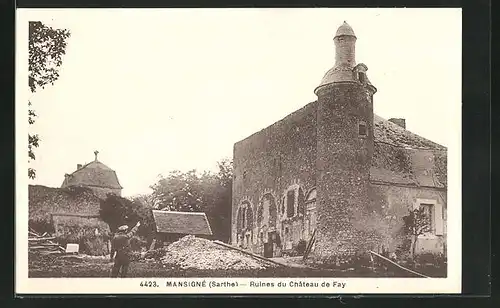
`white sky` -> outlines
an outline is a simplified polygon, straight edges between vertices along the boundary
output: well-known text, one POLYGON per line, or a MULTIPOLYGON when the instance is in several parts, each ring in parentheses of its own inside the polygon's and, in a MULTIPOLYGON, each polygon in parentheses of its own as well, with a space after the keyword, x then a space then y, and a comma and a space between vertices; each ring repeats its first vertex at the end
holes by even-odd
POLYGON ((177 169, 184 171, 195 168, 201 170, 215 169, 217 160, 231 157, 234 143, 271 124, 315 99, 313 91, 325 73, 334 63, 333 35, 345 19, 353 28, 357 36, 356 61, 368 65, 368 77, 378 90, 374 98, 374 112, 385 118, 406 117, 407 129, 446 146, 460 137, 459 120, 461 105, 461 11, 457 9, 247 9, 79 10, 28 11, 17 21, 40 20, 52 26, 70 29, 72 33, 60 73, 60 80, 30 98, 39 117, 30 130, 40 135, 41 143, 35 153, 38 159, 30 164, 37 170, 37 178, 29 183, 60 187, 66 173, 74 171, 76 164, 90 162, 96 149, 100 151, 99 160, 117 171, 125 196, 148 192, 158 175, 177 169))

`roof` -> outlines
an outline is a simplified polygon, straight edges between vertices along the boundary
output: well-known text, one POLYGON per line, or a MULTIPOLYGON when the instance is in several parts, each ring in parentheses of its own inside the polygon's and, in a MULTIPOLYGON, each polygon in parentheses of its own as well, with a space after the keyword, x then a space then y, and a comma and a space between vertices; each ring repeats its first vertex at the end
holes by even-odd
POLYGON ((374 151, 370 173, 370 180, 374 182, 383 183, 390 183, 415 186, 441 188, 445 188, 447 184, 447 148, 441 145, 415 134, 399 126, 374 114, 374 151))
MULTIPOLYGON (((389 121, 375 114, 374 115, 374 143, 385 143, 394 146, 403 148, 436 150, 441 151, 447 151, 446 147, 420 136, 389 121)), ((295 111, 263 129, 237 142, 238 143, 249 140, 254 136, 262 133, 269 134, 273 134, 268 130, 272 130, 276 126, 293 120, 298 117, 302 120, 310 113, 317 112, 318 101, 314 101, 295 111)))
POLYGON ((205 213, 199 212, 182 212, 168 211, 152 210, 156 226, 156 231, 160 233, 184 234, 193 235, 212 235, 212 231, 205 213))
MULTIPOLYGON (((334 83, 354 82, 356 83, 360 82, 355 75, 357 66, 355 62, 354 53, 351 60, 346 62, 347 58, 339 57, 339 52, 342 53, 339 49, 338 51, 339 46, 336 46, 336 59, 335 66, 331 68, 326 72, 321 80, 320 84, 316 87, 314 91, 316 94, 319 89, 326 85, 334 83)), ((340 36, 350 36, 356 38, 353 30, 345 21, 337 30, 334 40, 335 40, 340 36)), ((367 66, 364 64, 359 65, 363 70, 365 74, 365 82, 375 91, 376 91, 375 87, 368 81, 366 74, 367 66)), ((355 44, 353 41, 351 44, 355 44)), ((342 49, 344 48, 340 47, 342 49)))
POLYGON ((347 35, 351 36, 355 36, 355 34, 351 26, 345 21, 344 22, 337 30, 335 37, 340 36, 347 35))
POLYGON ((409 131, 396 124, 384 119, 374 113, 374 141, 386 143, 396 146, 406 148, 423 149, 446 150, 446 147, 415 134, 409 131))
MULTIPOLYGON (((374 115, 374 151, 370 173, 370 180, 374 182, 383 183, 389 183, 414 186, 421 186, 439 188, 445 188, 447 185, 447 148, 439 144, 411 132, 375 114, 374 115)), ((258 134, 272 134, 273 127, 288 122, 297 117, 302 119, 311 113, 317 112, 317 100, 292 113, 279 121, 256 133, 238 142, 252 142, 251 138, 258 134)))
POLYGON ((71 174, 67 175, 61 187, 74 186, 88 186, 108 188, 117 189, 121 189, 123 188, 120 184, 117 177, 116 172, 98 160, 94 160, 78 169, 71 174))

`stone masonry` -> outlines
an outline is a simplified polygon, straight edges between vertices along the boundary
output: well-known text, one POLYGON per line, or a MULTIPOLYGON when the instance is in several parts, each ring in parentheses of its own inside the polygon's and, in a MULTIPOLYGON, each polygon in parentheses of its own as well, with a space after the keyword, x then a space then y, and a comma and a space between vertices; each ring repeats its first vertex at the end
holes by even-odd
POLYGON ((232 219, 232 243, 268 257, 277 256, 294 251, 301 241, 309 241, 314 230, 316 239, 311 255, 314 260, 329 260, 364 253, 368 250, 395 252, 401 243, 402 217, 417 206, 431 206, 432 220, 432 232, 419 240, 419 252, 428 251, 442 253, 446 243, 446 148, 407 131, 404 119, 388 121, 373 114, 373 98, 376 90, 367 77, 368 66, 356 63, 355 54, 356 37, 351 27, 345 23, 338 28, 334 40, 336 51, 335 64, 325 75, 315 92, 318 101, 310 103, 281 120, 239 142, 234 145, 234 169, 232 219))

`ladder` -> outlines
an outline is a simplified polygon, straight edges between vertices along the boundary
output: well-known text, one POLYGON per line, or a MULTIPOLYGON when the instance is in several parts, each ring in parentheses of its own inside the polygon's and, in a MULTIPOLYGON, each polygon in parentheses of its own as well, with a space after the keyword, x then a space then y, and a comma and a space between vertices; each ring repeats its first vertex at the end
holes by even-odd
POLYGON ((306 260, 311 251, 314 244, 316 240, 315 238, 316 230, 315 228, 312 235, 306 247, 306 249, 304 253, 303 260, 304 261, 306 260))

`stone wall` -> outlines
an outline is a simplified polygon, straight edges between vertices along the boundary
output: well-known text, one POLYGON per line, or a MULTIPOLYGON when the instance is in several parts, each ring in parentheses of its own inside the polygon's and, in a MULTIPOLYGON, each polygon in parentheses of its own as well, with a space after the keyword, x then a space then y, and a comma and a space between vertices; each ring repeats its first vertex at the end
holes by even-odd
POLYGON ((121 196, 121 189, 116 189, 100 187, 88 187, 94 191, 95 195, 102 199, 105 199, 108 193, 114 194, 118 196, 121 196))
POLYGON ((59 244, 64 246, 68 243, 76 243, 80 244, 80 252, 95 255, 104 255, 109 253, 108 248, 109 229, 108 225, 99 219, 100 199, 96 195, 94 191, 88 188, 80 187, 54 188, 37 185, 29 185, 29 226, 36 231, 40 233, 47 232, 54 234, 59 244))
POLYGON ((316 236, 316 245, 311 258, 321 261, 331 258, 350 256, 362 251, 373 248, 379 241, 379 235, 365 226, 372 224, 373 212, 369 202, 369 189, 371 160, 373 153, 373 118, 372 91, 360 84, 344 83, 325 87, 318 91, 317 163, 318 177, 317 193, 318 199, 318 226, 316 236), (365 126, 366 135, 360 134, 359 125, 365 126), (356 224, 362 220, 365 224, 356 224))
POLYGON ((372 184, 370 188, 370 200, 378 220, 372 220, 373 224, 367 226, 377 233, 381 235, 381 240, 379 244, 376 248, 379 252, 385 251, 392 252, 397 252, 399 247, 403 244, 404 235, 402 232, 404 224, 403 217, 409 214, 410 210, 418 206, 419 202, 435 202, 437 206, 441 207, 441 218, 435 216, 434 219, 442 219, 442 229, 434 231, 422 236, 418 239, 416 253, 423 253, 427 252, 436 253, 443 253, 445 245, 447 230, 446 226, 447 216, 447 212, 446 191, 442 189, 430 188, 397 186, 393 184, 372 184))
POLYGON ((315 163, 316 159, 316 105, 311 103, 265 129, 235 144, 234 149, 234 172, 232 220, 233 218, 232 244, 239 244, 238 236, 242 234, 249 237, 250 249, 262 253, 268 232, 276 231, 282 239, 286 225, 290 233, 296 234, 294 242, 298 242, 302 229, 303 214, 299 209, 299 200, 303 197, 304 193, 316 185, 315 163), (283 214, 283 207, 286 203, 288 190, 294 190, 294 214, 289 217, 283 214), (243 230, 242 223, 237 222, 243 218, 238 209, 244 204, 251 209, 251 214, 246 214, 244 219, 252 219, 252 225, 243 230), (259 219, 265 212, 269 219, 259 219))
POLYGON ((93 215, 98 215, 100 208, 100 201, 93 191, 87 188, 79 187, 59 188, 55 188, 38 185, 29 185, 28 191, 29 201, 29 221, 51 221, 51 213, 73 213, 93 215))
MULTIPOLYGON (((316 229, 316 242, 310 258, 317 261, 361 253, 371 250, 382 252, 395 252, 403 240, 402 230, 403 218, 418 200, 436 201, 441 214, 446 217, 446 150, 432 150, 408 149, 403 146, 374 140, 374 133, 372 89, 368 86, 350 83, 323 87, 318 90, 319 100, 306 106, 268 127, 235 144, 234 149, 234 171, 232 213, 232 244, 246 248, 263 255, 269 254, 270 242, 272 246, 272 255, 276 256, 293 249, 301 239, 308 241, 312 230, 316 229), (365 125, 366 136, 360 136, 359 124, 365 125), (308 194, 314 189, 315 195, 314 200, 308 200, 308 194), (280 238, 277 242, 273 237, 273 232, 280 238)), ((446 239, 446 225, 442 234, 421 236, 417 244, 417 252, 443 252, 446 239)))

